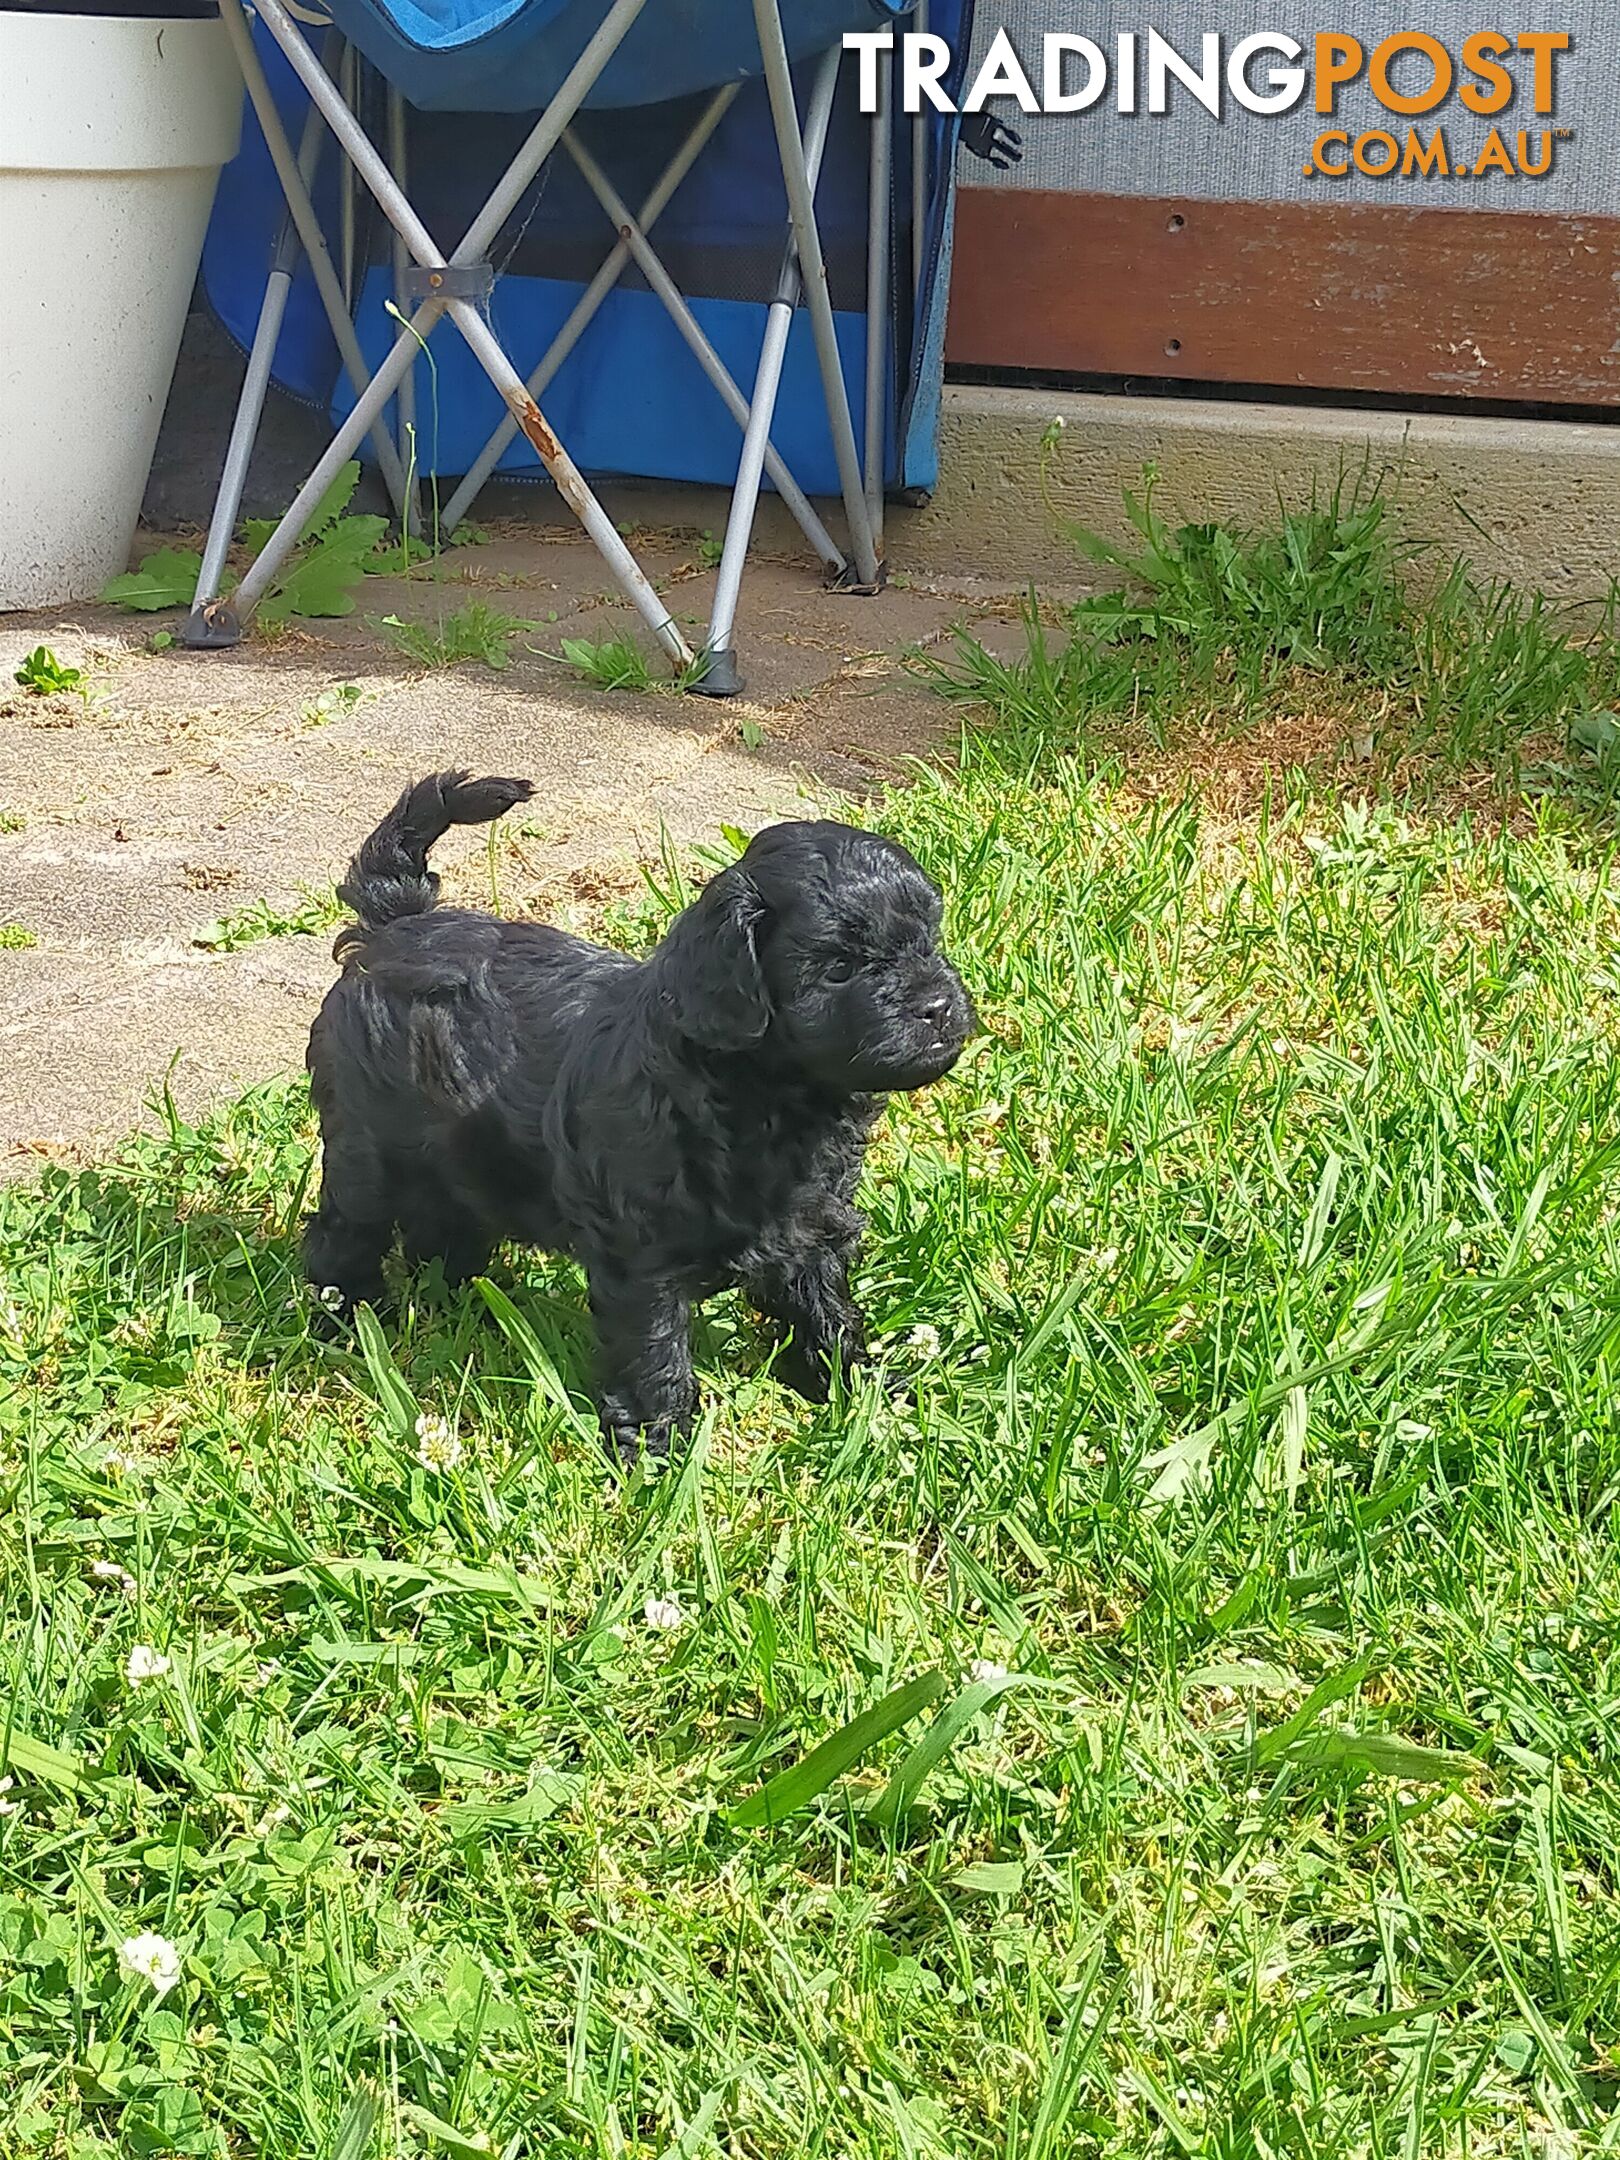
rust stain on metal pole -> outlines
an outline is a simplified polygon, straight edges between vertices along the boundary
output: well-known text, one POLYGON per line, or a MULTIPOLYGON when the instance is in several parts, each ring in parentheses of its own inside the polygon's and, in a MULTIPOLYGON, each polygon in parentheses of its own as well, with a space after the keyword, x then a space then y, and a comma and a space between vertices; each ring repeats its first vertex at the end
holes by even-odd
POLYGON ((593 504, 589 490, 578 471, 566 454, 534 400, 525 389, 519 388, 507 394, 507 403, 521 431, 536 450, 563 498, 587 527, 593 504))
POLYGON ((549 470, 553 469, 561 454, 561 447, 532 397, 523 389, 507 393, 507 403, 520 430, 531 443, 549 470))

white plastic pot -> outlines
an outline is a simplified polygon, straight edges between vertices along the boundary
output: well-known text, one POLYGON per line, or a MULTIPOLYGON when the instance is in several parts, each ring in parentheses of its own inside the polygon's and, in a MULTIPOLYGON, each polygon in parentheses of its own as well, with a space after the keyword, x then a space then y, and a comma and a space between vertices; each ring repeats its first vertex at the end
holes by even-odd
POLYGON ((174 20, 0 12, 0 610, 92 598, 127 562, 181 338, 220 169, 238 146, 243 85, 219 20, 174 20))

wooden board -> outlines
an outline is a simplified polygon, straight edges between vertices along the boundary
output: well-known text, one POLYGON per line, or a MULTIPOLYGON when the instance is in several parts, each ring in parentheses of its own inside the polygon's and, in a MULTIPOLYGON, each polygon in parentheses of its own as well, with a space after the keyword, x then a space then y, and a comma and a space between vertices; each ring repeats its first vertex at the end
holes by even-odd
POLYGON ((1350 204, 1230 203, 983 188, 960 191, 947 358, 969 366, 1325 389, 1594 405, 1620 402, 1620 219, 1350 204))

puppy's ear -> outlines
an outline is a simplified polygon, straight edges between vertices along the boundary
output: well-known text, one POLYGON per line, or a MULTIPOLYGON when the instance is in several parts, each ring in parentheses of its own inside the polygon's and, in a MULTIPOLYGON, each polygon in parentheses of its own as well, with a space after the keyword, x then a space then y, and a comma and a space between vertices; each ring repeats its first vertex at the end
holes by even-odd
POLYGON ((756 949, 756 934, 768 910, 753 881, 735 866, 720 873, 673 923, 658 952, 660 990, 671 1026, 686 1038, 708 1049, 739 1050, 763 1036, 771 1018, 769 994, 756 949))

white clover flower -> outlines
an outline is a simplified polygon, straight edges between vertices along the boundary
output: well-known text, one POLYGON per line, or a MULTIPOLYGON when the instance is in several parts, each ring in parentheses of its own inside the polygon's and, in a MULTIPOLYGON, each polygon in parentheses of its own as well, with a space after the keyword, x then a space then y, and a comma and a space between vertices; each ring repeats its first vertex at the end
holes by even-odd
POLYGON ((465 1448, 448 1420, 432 1414, 424 1414, 417 1418, 414 1429, 419 1443, 415 1458, 421 1467, 431 1472, 453 1471, 464 1460, 465 1448))
POLYGON ((941 1351, 941 1340, 938 1329, 931 1324, 923 1323, 913 1328, 906 1340, 907 1346, 926 1359, 938 1358, 941 1351))
POLYGON ((1006 1666, 994 1660, 981 1657, 973 1660, 968 1669, 969 1680, 977 1684, 997 1683, 1007 1677, 1008 1670, 1006 1666))
POLYGON ((125 1677, 131 1687, 137 1688, 149 1680, 162 1677, 170 1671, 172 1662, 169 1657, 146 1645, 138 1644, 132 1647, 125 1665, 125 1677))
POLYGON ((143 1467, 142 1458, 133 1451, 115 1447, 110 1449, 102 1460, 102 1470, 115 1478, 139 1472, 143 1467))
POLYGON ((14 1800, 8 1797, 14 1786, 14 1780, 9 1774, 0 1778, 0 1817, 12 1816, 21 1812, 24 1804, 21 1800, 14 1800))
POLYGON ((273 1658, 261 1661, 256 1665, 255 1684, 261 1687, 268 1685, 278 1677, 282 1669, 281 1660, 273 1658))
POLYGON ((92 1561, 88 1572, 93 1580, 115 1583, 125 1596, 135 1596, 137 1588, 135 1578, 120 1564, 110 1559, 103 1558, 92 1561))
POLYGON ((345 1303, 345 1296, 341 1287, 334 1284, 328 1284, 320 1287, 315 1294, 317 1301, 325 1310, 335 1313, 341 1312, 345 1303))
POLYGON ((660 1631, 672 1631, 682 1626, 685 1616, 677 1599, 672 1595, 664 1597, 649 1597, 644 1608, 644 1619, 650 1628, 660 1631))
POLYGON ((121 1942, 118 1951, 119 1970, 126 1980, 145 1980, 160 1998, 170 1991, 181 1979, 180 1955, 174 1944, 155 1932, 147 1931, 121 1942))

